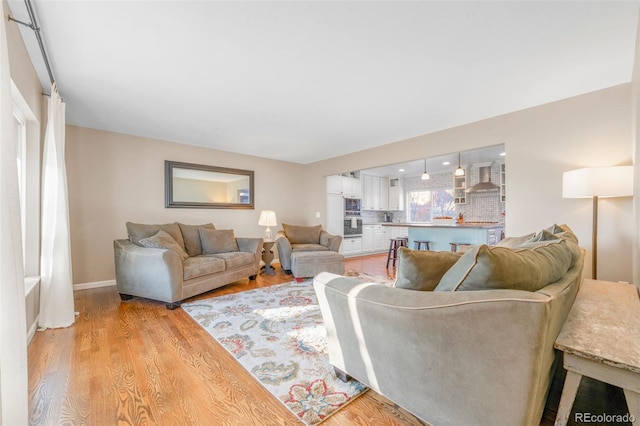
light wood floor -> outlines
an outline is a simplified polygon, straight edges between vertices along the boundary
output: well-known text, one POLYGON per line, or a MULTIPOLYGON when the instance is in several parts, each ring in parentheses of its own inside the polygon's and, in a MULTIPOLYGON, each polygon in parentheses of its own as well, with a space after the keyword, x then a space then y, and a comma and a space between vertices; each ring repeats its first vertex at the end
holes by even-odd
MULTIPOLYGON (((162 303, 137 298, 122 303, 114 286, 75 292, 75 308, 80 314, 75 324, 68 328, 37 332, 28 349, 30 421, 33 425, 270 425, 300 424, 292 413, 276 400, 213 339, 180 308, 169 312, 162 303)), ((323 425, 424 425, 420 420, 373 391, 369 391, 327 420, 323 425)), ((203 298, 291 281, 292 277, 284 275, 278 266, 276 276, 259 276, 256 281, 242 280, 199 296, 203 298)), ((394 278, 394 271, 385 269, 386 254, 347 259, 345 269, 394 278)), ((575 406, 593 407, 593 401, 599 401, 601 407, 603 397, 598 391, 607 393, 604 409, 614 406, 620 411, 620 397, 615 389, 596 390, 587 401, 580 402, 582 386, 575 406)), ((563 379, 558 376, 542 424, 552 424, 563 379)))

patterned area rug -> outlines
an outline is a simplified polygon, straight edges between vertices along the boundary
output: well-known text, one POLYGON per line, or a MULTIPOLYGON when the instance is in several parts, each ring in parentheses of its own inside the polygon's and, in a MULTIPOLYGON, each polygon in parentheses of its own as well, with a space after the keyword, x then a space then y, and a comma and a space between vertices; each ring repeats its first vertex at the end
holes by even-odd
MULTIPOLYGON (((363 393, 368 388, 356 381, 343 382, 336 378, 333 368, 329 363, 326 345, 326 335, 324 325, 311 280, 306 280, 300 283, 293 282, 182 304, 182 308, 220 343, 271 393, 307 425, 316 425, 363 393)), ((356 277, 362 280, 372 278, 368 275, 356 277)))

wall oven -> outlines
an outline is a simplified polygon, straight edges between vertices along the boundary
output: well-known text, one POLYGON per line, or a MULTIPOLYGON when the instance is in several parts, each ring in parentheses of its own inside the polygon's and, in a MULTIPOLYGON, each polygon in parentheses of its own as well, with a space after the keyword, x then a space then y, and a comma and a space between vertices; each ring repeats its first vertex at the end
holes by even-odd
POLYGON ((362 236, 363 231, 362 224, 362 219, 359 217, 344 217, 344 232, 343 234, 345 238, 358 237, 362 236))
POLYGON ((351 198, 344 198, 344 206, 345 216, 360 216, 361 212, 361 199, 351 198))

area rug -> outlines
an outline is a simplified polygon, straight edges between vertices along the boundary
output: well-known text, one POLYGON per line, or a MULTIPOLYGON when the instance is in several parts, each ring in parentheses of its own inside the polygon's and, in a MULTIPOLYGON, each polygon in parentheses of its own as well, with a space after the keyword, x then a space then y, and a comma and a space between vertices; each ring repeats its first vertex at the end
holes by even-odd
MULTIPOLYGON (((328 360, 326 334, 321 314, 311 280, 306 280, 299 283, 293 282, 181 304, 182 308, 233 355, 259 382, 303 422, 308 425, 316 425, 367 390, 365 386, 354 380, 344 383, 337 378, 328 360)), ((357 277, 362 280, 370 277, 357 277)))

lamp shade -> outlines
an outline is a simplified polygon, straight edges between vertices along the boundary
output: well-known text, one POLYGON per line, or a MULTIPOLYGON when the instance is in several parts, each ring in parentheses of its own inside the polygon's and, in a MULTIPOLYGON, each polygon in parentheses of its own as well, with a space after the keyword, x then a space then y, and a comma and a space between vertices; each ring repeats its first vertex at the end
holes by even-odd
POLYGON ((618 197, 633 196, 633 166, 615 166, 613 167, 598 167, 577 169, 563 173, 563 198, 618 197))
POLYGON ((267 210, 263 210, 261 213, 259 220, 259 225, 262 226, 276 226, 277 224, 276 215, 274 211, 267 210))

